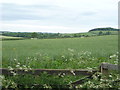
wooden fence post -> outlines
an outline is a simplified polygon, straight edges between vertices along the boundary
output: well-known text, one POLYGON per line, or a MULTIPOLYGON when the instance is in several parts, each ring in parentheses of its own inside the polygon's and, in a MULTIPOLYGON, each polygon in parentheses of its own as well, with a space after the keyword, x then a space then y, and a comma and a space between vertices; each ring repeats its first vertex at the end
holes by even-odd
POLYGON ((100 65, 100 72, 104 74, 108 74, 109 72, 109 70, 114 70, 118 71, 119 69, 118 68, 119 66, 115 64, 103 63, 100 65))

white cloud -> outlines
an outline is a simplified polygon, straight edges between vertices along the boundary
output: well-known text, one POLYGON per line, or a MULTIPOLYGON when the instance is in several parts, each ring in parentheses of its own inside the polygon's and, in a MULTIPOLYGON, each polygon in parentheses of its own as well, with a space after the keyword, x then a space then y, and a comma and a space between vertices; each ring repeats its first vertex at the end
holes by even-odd
POLYGON ((20 21, 22 20, 18 21, 18 23, 14 22, 14 21, 11 23, 10 24, 8 20, 8 22, 3 22, 2 24, 2 28, 7 31, 11 30, 12 28, 12 31, 17 32, 17 31, 22 32, 33 32, 34 29, 34 32, 48 32, 59 33, 57 32, 64 33, 73 33, 74 31, 74 29, 79 29, 77 28, 70 27, 60 26, 54 26, 50 25, 44 26, 46 25, 40 25, 36 23, 40 21, 36 21, 36 19, 34 22, 34 20, 31 22, 28 21, 30 20, 26 21, 20 21))
MULTIPOLYGON (((108 27, 110 26, 105 24, 103 25, 99 24, 95 24, 91 26, 92 25, 84 25, 84 24, 79 26, 73 27, 75 26, 62 26, 58 25, 60 26, 55 25, 51 25, 39 24, 42 23, 38 20, 32 20, 31 22, 28 20, 18 20, 17 22, 15 21, 10 22, 12 21, 6 21, 2 23, 2 29, 8 31, 13 30, 11 31, 18 32, 16 31, 21 32, 48 32, 59 33, 57 32, 62 33, 73 33, 86 32, 91 29, 95 27, 97 28, 98 27, 108 27)), ((115 27, 117 26, 112 25, 115 27)))
POLYGON ((0 3, 4 6, 2 6, 3 11, 2 12, 3 16, 2 19, 2 23, 3 27, 2 30, 19 31, 37 31, 41 30, 43 32, 63 32, 61 33, 68 32, 82 32, 90 30, 91 28, 102 27, 112 27, 117 28, 118 10, 118 0, 75 0, 32 0, 1 0, 0 3))

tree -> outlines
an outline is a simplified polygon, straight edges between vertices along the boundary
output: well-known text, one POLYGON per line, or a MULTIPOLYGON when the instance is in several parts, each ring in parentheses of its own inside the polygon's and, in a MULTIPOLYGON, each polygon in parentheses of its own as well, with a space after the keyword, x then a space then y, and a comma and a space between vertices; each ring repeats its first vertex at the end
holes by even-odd
POLYGON ((31 37, 33 38, 37 38, 38 34, 36 32, 32 32, 34 33, 31 33, 31 37))
POLYGON ((109 32, 104 33, 107 35, 110 35, 112 33, 108 31, 109 32))
POLYGON ((101 31, 97 34, 99 35, 103 35, 103 32, 101 31))
POLYGON ((74 37, 77 37, 77 34, 74 34, 74 37))

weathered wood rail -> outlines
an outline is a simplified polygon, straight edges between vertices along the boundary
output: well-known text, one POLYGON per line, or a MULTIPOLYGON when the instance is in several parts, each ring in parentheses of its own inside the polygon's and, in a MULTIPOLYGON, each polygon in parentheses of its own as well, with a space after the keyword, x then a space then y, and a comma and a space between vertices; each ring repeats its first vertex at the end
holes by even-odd
MULTIPOLYGON (((47 72, 49 74, 62 74, 63 73, 67 75, 91 75, 95 73, 95 72, 99 72, 106 73, 110 70, 120 70, 118 69, 119 67, 119 66, 114 64, 104 63, 103 62, 100 66, 100 69, 98 70, 90 70, 86 69, 88 70, 84 69, 34 69, 26 71, 24 70, 18 69, 14 69, 12 70, 18 74, 27 74, 38 75, 44 72, 47 72)), ((0 73, 2 73, 4 75, 12 75, 11 72, 11 70, 4 68, 0 68, 0 73)))
MULTIPOLYGON (((63 73, 67 75, 91 75, 95 73, 96 72, 98 71, 96 70, 86 70, 82 69, 84 70, 80 69, 82 70, 76 69, 72 70, 66 69, 36 69, 28 70, 28 71, 17 69, 16 69, 12 70, 12 71, 13 71, 18 74, 26 74, 39 75, 44 72, 47 72, 49 74, 63 74, 63 73)), ((1 69, 0 70, 1 72, 2 70, 2 74, 5 75, 12 75, 11 71, 11 70, 8 69, 3 68, 1 69)))
MULTIPOLYGON (((99 70, 92 70, 78 69, 71 69, 73 70, 65 69, 34 69, 26 71, 25 70, 15 69, 13 71, 18 74, 26 74, 39 75, 44 72, 48 72, 46 73, 53 75, 63 74, 64 73, 66 75, 83 75, 88 76, 84 78, 71 83, 72 84, 68 84, 70 85, 77 86, 75 85, 81 84, 87 81, 89 80, 87 79, 93 79, 92 75, 93 77, 93 74, 97 73, 95 72, 100 72, 104 74, 105 74, 109 72, 109 70, 114 70, 118 71, 120 67, 119 65, 111 64, 107 63, 103 63, 99 66, 99 70)), ((3 68, 0 69, 0 74, 7 75, 13 75, 11 72, 11 70, 3 68)))
MULTIPOLYGON (((109 72, 109 70, 113 70, 118 71, 120 67, 119 65, 112 64, 106 63, 102 63, 99 68, 99 72, 103 73, 104 74, 108 74, 109 72)), ((89 79, 93 79, 93 76, 92 78, 93 75, 89 75, 91 76, 88 76, 84 78, 71 83, 70 85, 77 86, 75 85, 81 84, 89 80, 89 79)), ((114 82, 120 82, 120 80, 116 81, 114 82)))
POLYGON ((120 66, 115 64, 103 63, 100 65, 100 72, 104 74, 109 72, 111 70, 119 71, 120 66))

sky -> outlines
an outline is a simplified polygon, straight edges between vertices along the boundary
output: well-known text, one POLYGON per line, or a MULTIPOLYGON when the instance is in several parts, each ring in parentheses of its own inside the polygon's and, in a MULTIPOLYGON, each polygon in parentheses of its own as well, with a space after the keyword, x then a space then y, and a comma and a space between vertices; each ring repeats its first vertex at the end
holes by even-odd
POLYGON ((118 1, 120 0, 0 0, 0 26, 1 24, 0 29, 2 31, 22 32, 39 32, 64 33, 75 33, 86 32, 92 29, 96 28, 107 27, 118 28, 118 1))

